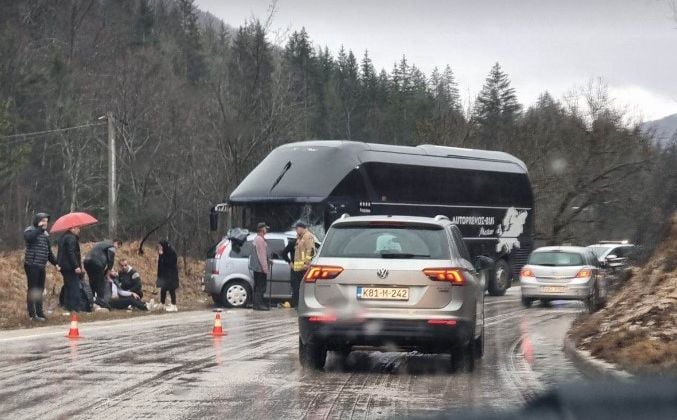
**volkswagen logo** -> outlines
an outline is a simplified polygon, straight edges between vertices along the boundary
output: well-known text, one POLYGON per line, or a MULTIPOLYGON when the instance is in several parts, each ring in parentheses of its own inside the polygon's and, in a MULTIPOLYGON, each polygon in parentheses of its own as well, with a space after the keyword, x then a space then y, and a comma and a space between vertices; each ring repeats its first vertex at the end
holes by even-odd
POLYGON ((388 270, 384 268, 381 268, 377 270, 377 273, 376 273, 379 278, 383 279, 387 278, 389 274, 388 270))

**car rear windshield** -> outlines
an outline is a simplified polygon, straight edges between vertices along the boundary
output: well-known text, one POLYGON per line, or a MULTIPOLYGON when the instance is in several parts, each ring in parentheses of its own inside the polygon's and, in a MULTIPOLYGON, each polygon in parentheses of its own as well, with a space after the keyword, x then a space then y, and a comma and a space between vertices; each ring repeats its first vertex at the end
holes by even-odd
POLYGON ((605 252, 611 248, 613 247, 607 246, 590 246, 587 248, 590 248, 595 255, 599 258, 603 256, 605 252))
POLYGON ((578 266, 585 265, 584 257, 578 253, 554 251, 552 252, 534 252, 530 257, 528 263, 532 265, 551 266, 578 266))
POLYGON ((319 257, 350 258, 381 258, 404 259, 450 259, 450 254, 448 238, 443 228, 434 226, 414 226, 408 225, 396 226, 337 226, 331 229, 328 234, 319 257))

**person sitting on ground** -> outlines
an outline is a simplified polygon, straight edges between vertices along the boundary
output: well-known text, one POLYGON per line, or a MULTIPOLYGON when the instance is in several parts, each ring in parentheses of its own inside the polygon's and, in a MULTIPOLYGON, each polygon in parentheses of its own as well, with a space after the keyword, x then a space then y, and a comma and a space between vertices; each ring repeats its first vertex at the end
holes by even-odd
POLYGON ((140 274, 131 266, 126 258, 123 258, 119 263, 119 270, 117 273, 117 277, 119 281, 120 285, 123 290, 132 292, 137 294, 141 298, 143 298, 142 284, 140 274))
POLYGON ((133 292, 124 290, 116 278, 109 277, 109 281, 111 282, 111 297, 108 303, 111 309, 126 309, 130 307, 138 309, 146 312, 148 309, 147 305, 141 299, 139 295, 133 292))

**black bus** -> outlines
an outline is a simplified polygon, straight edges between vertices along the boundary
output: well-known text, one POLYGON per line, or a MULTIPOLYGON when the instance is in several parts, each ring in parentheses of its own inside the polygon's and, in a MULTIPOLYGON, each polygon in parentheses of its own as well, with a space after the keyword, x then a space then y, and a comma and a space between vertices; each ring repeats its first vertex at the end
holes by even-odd
POLYGON ((252 228, 259 221, 266 221, 274 231, 285 232, 299 219, 305 220, 320 241, 333 221, 345 213, 352 215, 369 214, 386 215, 447 216, 459 227, 473 257, 481 255, 491 257, 496 263, 496 275, 489 280, 488 289, 491 295, 502 295, 518 275, 533 247, 534 221, 532 191, 525 163, 507 153, 429 145, 397 146, 347 141, 308 141, 283 145, 272 151, 240 184, 231 194, 227 203, 215 207, 213 211, 229 211, 230 217, 229 226, 252 228))

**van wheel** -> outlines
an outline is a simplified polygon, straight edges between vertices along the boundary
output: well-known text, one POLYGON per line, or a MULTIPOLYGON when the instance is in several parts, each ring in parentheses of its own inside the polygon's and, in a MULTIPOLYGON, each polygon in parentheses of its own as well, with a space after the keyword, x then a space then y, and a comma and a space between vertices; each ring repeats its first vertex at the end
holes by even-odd
POLYGON ((507 290, 510 285, 511 277, 511 273, 510 268, 508 264, 505 260, 501 259, 496 262, 496 268, 494 277, 489 281, 488 288, 489 294, 492 296, 504 296, 507 290))
POLYGON ((327 356, 327 348, 322 343, 312 342, 305 345, 299 336, 299 360, 302 366, 302 367, 320 370, 324 368, 327 356))
POLYGON ((251 300, 252 293, 249 284, 242 280, 234 280, 227 283, 222 290, 221 298, 225 306, 234 308, 245 307, 251 300))

